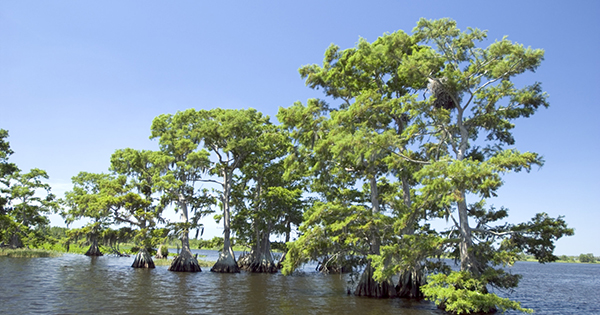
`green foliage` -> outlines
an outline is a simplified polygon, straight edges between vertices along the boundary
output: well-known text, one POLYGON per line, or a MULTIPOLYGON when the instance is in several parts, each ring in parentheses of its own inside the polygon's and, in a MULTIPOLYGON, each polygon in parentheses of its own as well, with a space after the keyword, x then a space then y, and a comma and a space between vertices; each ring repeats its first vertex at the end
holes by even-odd
POLYGON ((56 257, 60 256, 60 252, 50 250, 32 249, 23 249, 25 248, 17 249, 12 249, 0 248, 0 257, 26 258, 52 257, 56 257))
POLYGON ((589 254, 580 254, 579 257, 579 261, 583 263, 594 263, 596 262, 596 258, 594 257, 592 253, 587 253, 589 254))
MULTIPOLYGON (((512 265, 522 254, 531 254, 541 263, 555 261, 554 242, 561 237, 574 234, 562 217, 553 218, 540 212, 529 222, 515 224, 501 223, 508 215, 508 209, 486 206, 487 199, 495 197, 504 183, 502 176, 510 172, 530 171, 534 166, 543 166, 543 159, 536 153, 519 151, 513 147, 515 140, 512 133, 516 119, 530 117, 540 108, 548 107, 547 96, 538 82, 520 87, 513 82, 518 75, 536 70, 543 60, 544 50, 527 48, 506 38, 481 48, 488 32, 472 28, 462 32, 451 19, 430 20, 420 19, 411 36, 401 31, 381 36, 372 44, 361 38, 355 47, 343 50, 333 44, 328 48, 322 65, 303 66, 299 71, 309 87, 320 90, 340 103, 336 106, 314 99, 280 110, 278 117, 296 143, 286 160, 286 175, 299 174, 308 179, 310 190, 315 197, 299 228, 301 235, 295 242, 289 244, 283 272, 289 274, 306 261, 358 256, 359 265, 369 260, 375 268, 374 277, 379 282, 407 271, 415 274, 430 262, 428 258, 446 255, 461 262, 461 268, 470 278, 451 278, 452 285, 443 285, 449 291, 442 295, 444 302, 451 296, 449 310, 490 310, 495 307, 518 309, 515 303, 487 294, 480 302, 473 302, 486 286, 513 288, 518 284, 519 276, 506 273, 501 267, 512 265), (433 218, 443 218, 452 224, 448 230, 431 230, 426 222, 433 218)), ((448 270, 441 264, 428 270, 448 270)))
POLYGON ((435 302, 437 306, 447 311, 457 314, 470 313, 488 313, 500 310, 503 312, 507 310, 516 310, 528 313, 533 313, 533 310, 521 307, 520 303, 506 298, 502 298, 494 294, 487 291, 487 282, 483 279, 472 276, 468 271, 455 271, 448 274, 441 273, 429 276, 427 285, 422 286, 422 290, 427 299, 435 302))
POLYGON ((0 129, 0 242, 8 243, 12 247, 35 246, 44 241, 44 234, 39 231, 50 223, 46 214, 57 212, 60 207, 55 195, 51 193, 51 187, 45 183, 49 178, 46 172, 37 168, 31 169, 28 173, 24 173, 13 163, 8 163, 8 158, 13 152, 5 138, 9 137, 6 130, 0 129))
POLYGON ((223 247, 223 238, 221 237, 216 236, 209 240, 196 240, 194 246, 195 244, 198 249, 204 249, 221 250, 223 247))

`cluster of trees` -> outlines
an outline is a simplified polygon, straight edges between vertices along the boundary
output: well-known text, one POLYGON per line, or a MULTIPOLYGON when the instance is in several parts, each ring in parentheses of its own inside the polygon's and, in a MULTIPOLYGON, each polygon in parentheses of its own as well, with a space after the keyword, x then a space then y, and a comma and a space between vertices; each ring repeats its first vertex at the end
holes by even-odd
POLYGON ((597 260, 592 253, 587 253, 589 254, 580 254, 579 257, 579 261, 583 263, 595 263, 597 260))
POLYGON ((86 255, 101 255, 98 246, 98 236, 109 227, 124 224, 132 228, 135 234, 133 240, 141 249, 134 262, 134 267, 153 267, 151 251, 174 235, 181 240, 181 250, 168 270, 193 272, 202 270, 190 250, 190 232, 196 229, 196 237, 203 227, 200 220, 218 205, 221 212, 215 216, 223 223, 224 231, 221 255, 210 271, 219 272, 239 272, 241 268, 262 272, 276 272, 278 268, 271 255, 270 238, 272 234, 283 235, 288 239, 293 227, 299 225, 303 206, 301 180, 292 178, 284 179, 284 158, 291 144, 291 139, 265 116, 255 110, 226 110, 218 108, 210 110, 186 110, 172 115, 166 114, 155 118, 152 124, 150 139, 158 139, 159 151, 126 149, 118 150, 111 156, 111 166, 108 173, 98 174, 83 172, 73 178, 74 189, 66 193, 64 217, 68 224, 80 219, 87 219, 89 223, 80 230, 90 239, 91 246, 86 255), (251 253, 239 265, 232 249, 231 229, 237 232, 238 239, 253 246, 251 253), (165 213, 170 205, 181 217, 180 222, 166 222, 165 213))
POLYGON ((421 19, 411 35, 401 31, 384 35, 371 43, 361 38, 354 48, 343 50, 333 44, 327 49, 322 65, 306 65, 299 70, 309 87, 322 90, 338 104, 332 105, 320 99, 310 99, 306 104, 298 103, 279 111, 278 118, 294 139, 295 146, 286 159, 287 173, 307 178, 310 192, 315 196, 300 227, 301 236, 290 245, 282 272, 288 274, 307 261, 318 260, 323 270, 343 271, 348 266, 365 266, 353 294, 376 297, 426 297, 450 312, 487 312, 499 309, 515 309, 525 311, 519 304, 488 292, 491 287, 507 289, 517 286, 520 276, 506 272, 503 267, 514 263, 519 253, 531 254, 541 262, 555 261, 554 241, 563 236, 573 234, 562 217, 552 218, 545 213, 536 214, 529 222, 514 224, 502 222, 508 215, 507 209, 486 204, 486 200, 495 196, 503 183, 501 175, 511 172, 527 171, 544 163, 537 153, 517 151, 512 131, 515 119, 532 116, 537 109, 549 106, 539 83, 518 87, 513 83, 515 76, 536 70, 543 58, 543 50, 527 48, 504 38, 484 48, 478 46, 486 37, 486 32, 472 28, 462 32, 450 19, 432 21, 421 19), (460 270, 454 271, 442 261, 430 258, 449 256, 459 262, 460 270), (449 229, 432 228, 431 221, 442 218, 451 224, 449 229), (397 284, 390 282, 394 275, 400 276, 397 284))
MULTIPOLYGON (((174 235, 181 240, 181 251, 168 270, 193 272, 201 270, 189 247, 189 232, 202 230, 201 218, 219 208, 216 218, 223 222, 223 249, 211 272, 239 272, 240 268, 255 272, 277 272, 278 266, 271 254, 271 235, 280 235, 287 243, 282 273, 290 274, 307 261, 317 261, 322 272, 362 271, 353 294, 372 297, 425 297, 451 312, 487 312, 499 309, 522 309, 519 303, 498 297, 489 288, 516 288, 520 277, 503 270, 522 254, 532 255, 542 263, 558 260, 553 254, 555 240, 573 233, 561 216, 555 219, 544 213, 537 214, 527 223, 507 224, 508 209, 487 205, 486 200, 497 195, 504 173, 528 171, 544 162, 538 153, 517 151, 512 131, 515 121, 549 105, 539 82, 517 88, 514 77, 537 69, 543 58, 543 50, 524 47, 505 38, 484 48, 477 46, 486 39, 486 32, 472 28, 462 32, 451 19, 420 20, 411 35, 401 31, 384 35, 371 43, 361 38, 355 47, 343 50, 333 44, 326 50, 323 64, 302 66, 299 72, 310 88, 323 90, 328 100, 313 99, 278 110, 279 127, 255 110, 187 110, 154 118, 150 138, 158 140, 159 151, 125 149, 114 152, 109 172, 101 174, 81 173, 73 178, 74 189, 66 194, 63 215, 68 223, 86 217, 90 223, 81 230, 91 240, 89 255, 98 255, 97 239, 108 226, 124 224, 132 228, 133 238, 140 248, 134 267, 153 267, 149 251, 174 235), (231 234, 252 246, 250 254, 237 260, 232 249, 231 234), (163 214, 172 208, 181 216, 180 222, 167 222, 163 214), (459 270, 453 270, 439 257, 450 257, 459 263, 459 270), (435 228, 432 221, 445 218, 450 228, 435 228), (297 228, 300 237, 290 242, 290 233, 297 228)), ((3 187, 33 182, 25 179, 46 174, 39 171, 25 177, 5 162, 7 151, 3 149, 2 164, 3 187)), ((12 235, 27 232, 16 202, 2 200, 2 215, 11 217, 12 235)), ((54 196, 35 200, 38 214, 53 208, 54 196)))

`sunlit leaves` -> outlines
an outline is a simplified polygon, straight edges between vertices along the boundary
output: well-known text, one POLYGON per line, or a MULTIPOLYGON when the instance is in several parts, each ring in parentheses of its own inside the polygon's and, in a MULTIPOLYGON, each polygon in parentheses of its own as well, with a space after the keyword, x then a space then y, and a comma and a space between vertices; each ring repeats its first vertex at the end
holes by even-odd
POLYGON ((506 298, 502 298, 492 293, 488 293, 486 286, 488 282, 477 278, 465 271, 455 271, 448 274, 436 274, 428 277, 428 284, 421 288, 429 300, 434 301, 437 305, 442 307, 447 311, 458 314, 483 312, 484 313, 494 312, 498 309, 502 311, 511 310, 516 310, 528 313, 533 313, 533 310, 521 307, 520 303, 506 298))

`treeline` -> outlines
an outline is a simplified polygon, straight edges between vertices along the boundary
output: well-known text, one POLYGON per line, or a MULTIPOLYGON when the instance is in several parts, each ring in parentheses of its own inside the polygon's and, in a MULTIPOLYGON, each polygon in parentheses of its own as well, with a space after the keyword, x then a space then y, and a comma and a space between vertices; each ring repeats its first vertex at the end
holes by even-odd
POLYGON ((148 251, 176 237, 181 243, 181 251, 168 270, 193 272, 202 270, 190 250, 190 234, 202 233, 201 219, 211 213, 223 224, 223 249, 211 272, 277 272, 278 266, 271 254, 273 235, 286 240, 282 273, 289 275, 306 262, 315 261, 322 272, 360 272, 353 294, 372 297, 426 297, 448 312, 487 312, 511 309, 525 311, 518 302, 499 297, 488 290, 493 287, 505 289, 517 287, 520 276, 503 271, 525 253, 544 263, 558 260, 553 253, 555 240, 573 233, 562 217, 553 218, 545 213, 537 213, 530 221, 516 224, 507 223, 508 209, 487 204, 487 200, 497 195, 505 173, 526 171, 544 164, 538 153, 517 151, 512 131, 517 119, 530 117, 540 108, 549 107, 540 83, 516 87, 515 77, 538 69, 545 52, 503 39, 480 48, 488 33, 472 27, 462 32, 451 19, 420 20, 411 34, 400 31, 384 35, 371 43, 361 38, 355 47, 343 50, 332 44, 326 51, 323 63, 304 66, 298 71, 309 87, 322 90, 331 102, 316 98, 278 110, 279 126, 254 109, 187 110, 154 118, 149 137, 159 143, 159 151, 120 149, 112 155, 108 172, 100 174, 82 172, 73 178, 73 188, 60 203, 51 195, 37 200, 13 198, 8 191, 21 177, 3 177, 4 213, 13 228, 3 238, 21 237, 32 243, 31 227, 43 225, 44 212, 59 211, 68 223, 86 218, 90 223, 77 232, 91 243, 87 255, 99 255, 98 242, 106 228, 123 225, 131 228, 133 240, 140 248, 134 267, 149 267, 152 261, 148 251), (250 254, 237 260, 232 249, 232 235, 251 246, 250 254), (21 204, 36 206, 30 213, 38 213, 39 223, 20 220, 22 211, 15 210, 21 204), (454 271, 439 257, 450 257, 460 264, 460 271, 454 271), (182 217, 180 222, 167 222, 165 212, 174 210, 182 217), (430 223, 445 218, 450 228, 438 229, 430 223))

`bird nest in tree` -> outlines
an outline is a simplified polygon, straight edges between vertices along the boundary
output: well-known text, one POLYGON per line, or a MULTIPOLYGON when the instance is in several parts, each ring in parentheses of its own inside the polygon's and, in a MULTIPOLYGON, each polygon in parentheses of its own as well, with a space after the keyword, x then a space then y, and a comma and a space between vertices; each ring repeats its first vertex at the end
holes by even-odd
POLYGON ((436 108, 443 108, 449 110, 456 107, 455 100, 459 102, 459 98, 456 92, 449 88, 448 85, 444 84, 447 80, 445 77, 440 79, 429 79, 428 90, 435 98, 433 105, 436 108))

